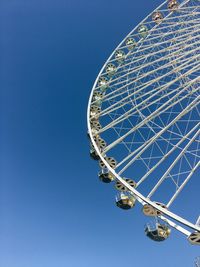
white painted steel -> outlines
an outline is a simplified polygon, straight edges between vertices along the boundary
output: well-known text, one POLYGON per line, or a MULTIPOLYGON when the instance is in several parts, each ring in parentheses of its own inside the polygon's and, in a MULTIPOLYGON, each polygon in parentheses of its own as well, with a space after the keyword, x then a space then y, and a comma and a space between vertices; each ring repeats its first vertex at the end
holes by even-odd
POLYGON ((170 207, 197 170, 200 164, 199 157, 199 133, 200 117, 199 111, 200 97, 199 93, 200 73, 200 0, 189 0, 181 1, 177 11, 170 12, 167 8, 168 0, 163 3, 151 13, 124 38, 105 63, 96 79, 89 99, 87 115, 88 132, 93 146, 100 158, 107 168, 123 185, 127 187, 142 205, 148 204, 163 213, 160 218, 177 230, 188 236, 193 231, 200 231, 200 226, 167 209, 162 208, 151 199, 168 177, 174 183, 176 190, 170 197, 166 205, 170 207), (105 69, 109 62, 116 65, 116 72, 113 77, 108 77, 109 92, 103 93, 101 110, 99 116, 103 123, 102 128, 98 130, 97 134, 107 137, 109 141, 105 149, 100 151, 93 136, 90 121, 90 109, 92 105, 96 105, 97 101, 93 99, 93 93, 102 89, 98 85, 99 78, 107 75, 105 69), (159 169, 161 164, 166 163, 173 154, 175 158, 166 169, 164 173, 158 181, 151 189, 147 196, 140 191, 140 187, 146 182, 155 170, 159 169), (137 167, 137 162, 141 162, 146 168, 146 172, 136 181, 137 187, 133 188, 122 178, 133 165, 137 167), (115 170, 110 167, 104 158, 108 153, 110 157, 120 156, 115 170), (131 37, 137 39, 137 47, 133 50, 127 50, 126 39, 131 37), (162 12, 163 18, 162 22, 157 24, 151 20, 152 14, 156 11, 162 12), (117 63, 114 54, 120 49, 127 52, 123 62, 117 63), (137 30, 142 24, 149 28, 145 37, 139 37, 137 30), (127 150, 126 154, 120 155, 114 152, 121 145, 127 150), (111 129, 115 135, 115 139, 109 140, 109 135, 111 129), (137 141, 136 135, 141 137, 143 141, 137 141), (155 153, 156 148, 159 151, 157 157, 155 153), (136 143, 136 148, 132 149, 136 143), (155 165, 150 166, 155 161, 155 165))

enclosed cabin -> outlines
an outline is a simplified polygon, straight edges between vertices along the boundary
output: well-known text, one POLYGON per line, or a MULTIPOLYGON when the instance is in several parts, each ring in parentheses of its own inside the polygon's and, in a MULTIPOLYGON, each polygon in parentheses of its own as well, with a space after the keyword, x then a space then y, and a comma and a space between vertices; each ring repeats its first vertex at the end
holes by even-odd
POLYGON ((94 105, 98 107, 100 107, 103 101, 103 93, 98 91, 94 91, 92 99, 93 105, 94 105))
POLYGON ((109 77, 112 77, 115 73, 117 68, 116 67, 113 63, 109 63, 109 65, 108 63, 105 69, 106 72, 109 77))
MULTIPOLYGON (((101 169, 101 170, 99 174, 99 178, 102 182, 107 183, 109 183, 115 180, 115 176, 110 172, 102 160, 99 161, 99 165, 101 169)), ((114 158, 108 157, 103 158, 105 159, 105 160, 112 169, 116 169, 115 168, 117 164, 116 160, 114 158)))
POLYGON ((136 47, 136 43, 135 39, 131 38, 127 38, 126 43, 126 47, 127 45, 128 50, 132 50, 136 47))
POLYGON ((116 199, 116 205, 120 208, 124 210, 128 210, 134 207, 135 205, 136 200, 134 196, 129 192, 128 191, 126 192, 121 192, 117 194, 116 199))
MULTIPOLYGON (((97 136, 94 137, 95 142, 100 152, 106 147, 106 143, 104 139, 103 139, 97 135, 97 136)), ((99 154, 97 152, 92 143, 90 145, 90 157, 95 160, 100 160, 99 154)))
POLYGON ((98 175, 101 182, 102 181, 104 183, 110 183, 115 180, 115 176, 106 168, 103 168, 99 173, 98 175))
POLYGON ((178 9, 179 4, 177 0, 170 0, 168 3, 168 8, 170 11, 174 11, 178 9))
POLYGON ((100 114, 101 110, 100 107, 93 105, 92 105, 90 109, 90 120, 91 132, 93 136, 96 136, 97 135, 99 131, 102 127, 99 121, 100 114))
POLYGON ((108 88, 108 79, 106 77, 102 76, 101 76, 98 81, 98 84, 97 84, 99 88, 101 91, 101 92, 105 92, 108 88))
POLYGON ((100 107, 93 105, 90 107, 90 121, 94 120, 98 120, 98 119, 100 115, 101 110, 100 107))
POLYGON ((138 28, 138 32, 141 38, 145 38, 148 34, 148 29, 146 25, 142 25, 138 28))
POLYGON ((91 142, 90 147, 90 157, 94 160, 99 160, 100 158, 93 145, 92 144, 91 142))
POLYGON ((122 50, 117 50, 115 53, 115 59, 119 62, 117 63, 122 63, 125 59, 125 52, 122 50))
POLYGON ((91 127, 91 131, 94 136, 96 136, 102 127, 99 121, 97 120, 91 120, 90 123, 91 127))
POLYGON ((158 242, 166 240, 169 236, 171 232, 171 230, 167 224, 157 222, 155 223, 152 222, 151 224, 147 224, 145 228, 145 232, 146 236, 155 241, 159 241, 158 242))
POLYGON ((162 13, 157 11, 158 12, 155 12, 152 16, 152 20, 157 24, 161 23, 163 19, 163 17, 162 13))

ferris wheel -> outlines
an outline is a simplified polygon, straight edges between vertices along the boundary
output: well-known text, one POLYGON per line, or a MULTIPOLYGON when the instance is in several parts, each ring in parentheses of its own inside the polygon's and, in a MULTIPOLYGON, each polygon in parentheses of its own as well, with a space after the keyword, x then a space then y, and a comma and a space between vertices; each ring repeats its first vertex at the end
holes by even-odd
POLYGON ((199 184, 198 172, 200 163, 199 159, 200 137, 200 112, 199 108, 200 98, 199 92, 200 76, 200 0, 186 0, 182 1, 168 0, 163 3, 130 32, 112 53, 102 68, 94 84, 89 100, 87 117, 88 127, 88 134, 90 141, 90 156, 99 163, 99 177, 102 182, 112 183, 116 190, 116 205, 120 208, 126 210, 133 208, 136 203, 140 203, 143 214, 149 216, 151 221, 145 227, 145 235, 155 241, 162 241, 168 238, 173 228, 184 234, 191 244, 200 245, 200 222, 197 191, 199 184), (191 200, 192 205, 185 205, 191 200), (191 209, 195 214, 191 217, 191 209), (180 198, 184 206, 180 205, 180 198))

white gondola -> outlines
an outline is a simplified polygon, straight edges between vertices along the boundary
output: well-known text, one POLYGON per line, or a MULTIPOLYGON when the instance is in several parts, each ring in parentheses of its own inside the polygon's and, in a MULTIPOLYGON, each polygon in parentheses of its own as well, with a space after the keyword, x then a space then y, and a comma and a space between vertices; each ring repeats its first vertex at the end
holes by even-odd
MULTIPOLYGON (((99 150, 101 151, 106 147, 106 143, 105 140, 104 140, 100 137, 98 135, 94 136, 95 140, 95 141, 99 150)), ((99 160, 100 158, 97 152, 92 143, 90 143, 90 154, 91 158, 95 160, 99 160)))
POLYGON ((128 210, 134 207, 135 206, 136 198, 129 192, 121 192, 117 194, 116 199, 116 205, 120 208, 126 210, 128 210))
POLYGON ((125 59, 125 52, 122 50, 117 50, 115 53, 115 59, 120 63, 122 63, 125 59))
POLYGON ((156 223, 147 224, 145 228, 145 232, 146 236, 155 241, 159 241, 158 242, 166 240, 169 236, 171 232, 171 230, 168 225, 167 225, 163 223, 156 222, 156 223))
POLYGON ((99 78, 98 85, 99 86, 101 91, 104 92, 108 89, 108 79, 107 78, 102 76, 102 77, 99 78))
POLYGON ((170 11, 174 11, 177 10, 177 9, 179 5, 178 1, 176 0, 170 0, 168 4, 168 7, 170 11))
POLYGON ((140 37, 145 38, 148 34, 148 30, 147 26, 143 25, 142 25, 138 28, 138 32, 140 36, 140 37))
POLYGON ((93 105, 92 107, 91 105, 90 112, 90 121, 95 120, 97 120, 99 118, 101 110, 100 107, 93 105))
POLYGON ((116 66, 114 64, 110 63, 106 66, 106 72, 108 75, 109 76, 113 76, 115 74, 116 70, 116 66))
POLYGON ((100 171, 98 175, 100 180, 105 183, 110 183, 115 180, 115 176, 110 172, 109 171, 109 170, 105 168, 100 171))
POLYGON ((95 91, 93 95, 93 101, 95 106, 100 107, 102 103, 103 93, 101 92, 95 91))
POLYGON ((90 152, 90 157, 94 160, 99 160, 100 157, 99 156, 94 147, 91 145, 90 152))
POLYGON ((136 46, 137 43, 136 43, 135 39, 131 38, 127 38, 126 42, 125 43, 128 49, 129 50, 133 50, 136 46))
POLYGON ((155 23, 159 24, 158 23, 162 22, 163 18, 163 17, 162 13, 157 11, 158 12, 156 12, 152 15, 152 19, 155 23))

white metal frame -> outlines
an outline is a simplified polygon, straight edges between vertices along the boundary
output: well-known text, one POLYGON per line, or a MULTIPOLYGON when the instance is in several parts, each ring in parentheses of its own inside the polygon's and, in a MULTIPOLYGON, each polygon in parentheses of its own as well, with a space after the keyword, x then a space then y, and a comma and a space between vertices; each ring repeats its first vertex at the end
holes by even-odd
MULTIPOLYGON (((144 116, 144 120, 133 128, 123 136, 120 137, 111 144, 107 146, 103 153, 99 149, 93 137, 90 121, 90 108, 93 103, 93 93, 98 88, 97 84, 100 77, 105 73, 104 71, 107 64, 112 62, 112 59, 116 51, 124 47, 123 44, 128 37, 133 37, 137 34, 134 34, 139 26, 143 24, 145 25, 147 20, 150 18, 155 11, 153 11, 123 39, 105 63, 96 79, 90 95, 88 106, 87 115, 88 132, 90 136, 92 144, 97 152, 100 158, 107 168, 116 178, 118 180, 132 192, 137 199, 142 205, 146 204, 150 205, 162 213, 160 218, 165 221, 174 228, 187 236, 188 236, 192 233, 186 228, 190 228, 193 231, 200 231, 200 226, 185 219, 178 215, 173 213, 167 209, 165 209, 149 199, 165 178, 176 163, 185 153, 187 149, 195 139, 199 136, 200 130, 195 133, 191 139, 189 139, 190 134, 194 132, 198 127, 199 129, 200 122, 189 132, 182 137, 182 139, 157 163, 159 164, 183 142, 188 139, 189 141, 176 160, 168 169, 151 191, 148 196, 145 196, 136 189, 130 186, 121 176, 124 170, 136 160, 137 160, 145 149, 153 143, 155 139, 159 138, 164 131, 188 112, 200 103, 199 89, 192 85, 200 81, 198 76, 188 82, 188 86, 177 92, 170 100, 176 100, 171 105, 167 105, 171 102, 162 104, 155 112, 155 117, 160 111, 163 112, 167 110, 176 103, 179 102, 188 97, 192 97, 195 92, 196 96, 188 106, 170 122, 168 126, 163 128, 153 137, 141 146, 137 151, 131 152, 123 162, 118 164, 118 167, 126 161, 134 155, 136 155, 118 172, 110 167, 104 158, 106 152, 108 152, 112 147, 116 145, 116 142, 123 142, 128 133, 132 133, 143 124, 148 124, 153 118, 154 114, 150 114, 149 118, 144 116), (188 91, 189 87, 191 87, 192 91, 188 91), (183 92, 188 92, 184 95, 182 95, 183 92)), ((185 77, 187 78, 187 75, 191 74, 200 69, 200 64, 196 64, 194 60, 199 61, 200 57, 198 54, 199 49, 198 47, 187 52, 188 54, 197 52, 197 56, 195 53, 190 60, 184 60, 184 56, 178 56, 176 60, 182 60, 176 75, 182 75, 180 71, 184 68, 188 68, 190 64, 187 62, 191 61, 191 70, 186 71, 185 77)), ((175 193, 167 205, 168 208, 179 194, 190 179, 195 170, 196 171, 200 164, 199 160, 191 169, 191 171, 187 176, 185 180, 175 193)), ((148 98, 136 105, 130 110, 122 115, 127 117, 134 114, 134 109, 143 105, 145 101, 150 100, 154 96, 150 95, 148 98)), ((101 129, 98 133, 101 133, 121 120, 118 118, 115 120, 113 120, 111 124, 101 129)), ((117 105, 115 103, 106 110, 102 110, 101 114, 107 114, 114 110, 117 105)), ((123 107, 124 99, 122 89, 129 85, 125 84, 124 86, 121 81, 122 86, 120 87, 118 96, 122 95, 122 103, 120 107, 123 107)), ((148 173, 141 178, 137 185, 139 186, 154 169, 156 169, 157 165, 155 167, 150 169, 148 173)), ((180 8, 183 7, 183 12, 191 7, 184 8, 185 5, 192 0, 185 0, 180 4, 180 8)), ((152 29, 150 29, 148 36, 152 36, 156 39, 156 35, 151 34, 159 25, 154 25, 152 29)), ((166 11, 163 7, 165 7, 168 1, 163 2, 156 10, 166 11)), ((111 102, 113 99, 113 93, 111 92, 106 96, 111 102)), ((167 86, 163 85, 163 87, 159 88, 159 93, 165 90, 167 86)), ((170 15, 173 13, 169 13, 165 18, 170 22, 170 15)), ((138 47, 146 47, 139 40, 138 47)), ((122 74, 123 77, 130 75, 132 72, 122 74)), ((125 66, 131 66, 132 62, 127 62, 125 66)), ((193 42, 196 36, 188 38, 193 42)), ((131 71, 139 71, 141 67, 139 67, 131 71)), ((199 30, 195 28, 194 32, 199 34, 199 30)), ((158 91, 154 90, 154 95, 158 94, 158 91)), ((141 87, 137 91, 138 92, 142 91, 141 87)), ((168 92, 169 97, 173 92, 168 92)), ((162 101, 162 96, 158 99, 162 101)), ((176 51, 171 54, 174 56, 176 51)), ((137 52, 128 52, 133 54, 137 52)), ((179 78, 181 76, 177 76, 177 81, 179 78)), ((177 82, 174 79, 172 83, 177 82)), ((181 40, 181 36, 177 37, 181 40)), ((181 33, 181 28, 178 33, 181 33)), ((148 66, 148 61, 145 65, 148 66)), ((146 86, 150 85, 148 82, 146 86)), ((115 78, 111 81, 114 82, 115 78)), ((126 98, 129 99, 130 95, 126 98)), ((200 12, 195 12, 199 14, 200 12)), ((159 57, 157 62, 159 62, 159 57)))

